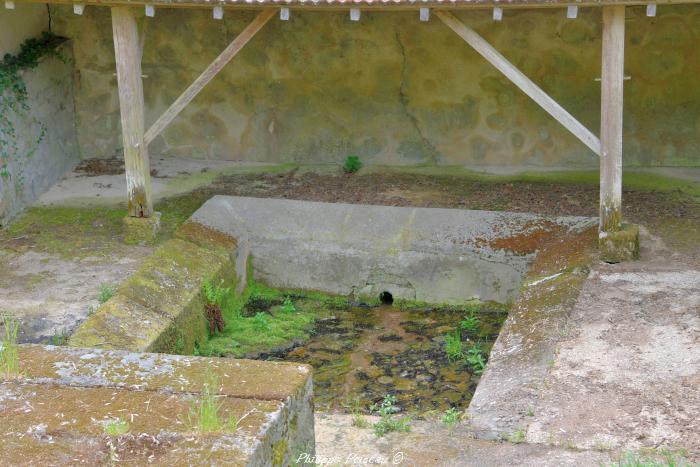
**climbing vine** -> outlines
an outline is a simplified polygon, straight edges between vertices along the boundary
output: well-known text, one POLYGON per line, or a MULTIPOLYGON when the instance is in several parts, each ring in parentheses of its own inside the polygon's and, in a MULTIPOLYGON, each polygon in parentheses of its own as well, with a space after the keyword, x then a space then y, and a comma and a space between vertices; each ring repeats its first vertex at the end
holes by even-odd
MULTIPOLYGON (((53 55, 64 61, 66 60, 56 49, 66 39, 45 31, 39 38, 30 38, 22 44, 17 55, 6 54, 0 63, 0 177, 9 177, 8 165, 11 154, 16 154, 18 150, 16 129, 13 122, 13 114, 29 111, 27 87, 22 75, 23 71, 37 67, 41 58, 46 55, 53 55)), ((44 138, 46 131, 45 125, 34 118, 33 122, 39 126, 36 145, 44 138)))

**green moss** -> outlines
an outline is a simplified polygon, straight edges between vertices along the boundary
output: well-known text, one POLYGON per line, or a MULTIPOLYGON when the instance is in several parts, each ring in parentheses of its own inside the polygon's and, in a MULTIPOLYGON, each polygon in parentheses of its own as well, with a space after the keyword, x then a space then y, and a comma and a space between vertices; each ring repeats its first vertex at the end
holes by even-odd
POLYGON ((122 220, 127 214, 125 209, 91 207, 87 208, 71 208, 38 207, 28 209, 24 214, 20 216, 4 231, 0 230, 0 243, 8 242, 12 239, 21 237, 33 250, 57 255, 64 258, 83 258, 89 256, 106 256, 113 252, 114 248, 121 243, 122 220))
MULTIPOLYGON (((373 166, 365 168, 365 173, 409 173, 430 176, 458 177, 466 181, 470 180, 495 183, 545 183, 599 186, 599 172, 595 170, 582 170, 539 172, 526 172, 510 175, 498 175, 486 174, 472 171, 462 166, 440 166, 416 165, 402 167, 380 166, 373 166)), ((700 198, 700 184, 673 177, 659 175, 652 173, 631 169, 623 171, 623 188, 632 190, 670 192, 677 191, 700 198)))
POLYGON ((281 467, 284 463, 288 448, 288 443, 286 439, 281 439, 274 443, 272 447, 272 463, 273 467, 281 467))
POLYGON ((268 351, 287 346, 293 342, 307 340, 316 319, 328 314, 328 310, 346 308, 349 304, 348 298, 332 296, 313 291, 309 292, 296 290, 274 289, 253 280, 241 295, 230 292, 225 298, 222 305, 222 312, 226 325, 223 332, 212 337, 206 342, 201 344, 198 350, 200 355, 222 355, 238 357, 268 351), (296 312, 285 312, 280 304, 289 296, 296 308, 296 312), (255 315, 261 313, 261 309, 270 309, 266 316, 266 326, 261 327, 255 315))

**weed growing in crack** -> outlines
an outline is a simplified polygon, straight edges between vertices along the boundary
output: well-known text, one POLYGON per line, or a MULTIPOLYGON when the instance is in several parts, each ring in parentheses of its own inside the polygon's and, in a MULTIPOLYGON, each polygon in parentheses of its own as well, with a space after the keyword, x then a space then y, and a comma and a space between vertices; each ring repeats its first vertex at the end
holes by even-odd
POLYGON ((5 336, 0 338, 0 368, 5 379, 13 379, 19 377, 21 373, 20 366, 20 362, 18 353, 17 336, 19 330, 20 324, 18 320, 9 314, 3 314, 2 319, 5 336))
POLYGON ((464 414, 456 408, 452 407, 445 412, 441 418, 441 422, 450 428, 451 428, 460 421, 462 420, 464 414))
POLYGON ((233 433, 238 429, 239 422, 244 419, 248 414, 244 415, 240 420, 231 415, 226 418, 220 413, 222 403, 217 401, 221 396, 217 396, 219 384, 218 377, 212 374, 209 374, 204 384, 200 400, 192 404, 188 413, 185 423, 189 430, 204 433, 226 432, 233 433))
POLYGON ((410 431, 410 417, 402 417, 400 418, 394 417, 394 413, 398 411, 396 404, 396 397, 392 395, 386 395, 381 404, 374 404, 370 407, 370 411, 376 413, 381 419, 373 425, 374 434, 378 437, 382 437, 391 432, 406 432, 410 431))

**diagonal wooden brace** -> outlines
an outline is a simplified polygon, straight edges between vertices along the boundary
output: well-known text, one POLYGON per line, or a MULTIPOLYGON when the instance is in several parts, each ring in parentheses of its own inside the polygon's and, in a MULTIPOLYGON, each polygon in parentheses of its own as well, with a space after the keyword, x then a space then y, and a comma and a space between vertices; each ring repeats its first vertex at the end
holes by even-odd
POLYGON ((589 130, 519 70, 492 46, 472 29, 465 25, 451 13, 446 11, 436 10, 435 15, 502 73, 512 82, 580 140, 596 154, 600 156, 601 146, 599 138, 589 130))
POLYGON ((157 120, 148 130, 145 134, 144 139, 146 145, 150 144, 172 121, 196 96, 216 75, 276 13, 276 9, 269 8, 262 11, 226 48, 174 102, 157 120))

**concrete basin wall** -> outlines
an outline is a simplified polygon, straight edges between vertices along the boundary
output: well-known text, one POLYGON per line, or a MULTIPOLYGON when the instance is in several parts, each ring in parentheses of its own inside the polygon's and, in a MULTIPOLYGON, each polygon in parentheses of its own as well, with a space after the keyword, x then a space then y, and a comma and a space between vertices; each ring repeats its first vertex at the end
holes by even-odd
POLYGON ((377 296, 385 290, 395 298, 434 303, 457 303, 472 299, 506 303, 516 299, 524 275, 541 245, 558 236, 589 227, 595 220, 579 217, 550 218, 531 214, 448 209, 390 207, 242 197, 216 196, 209 200, 192 216, 191 221, 219 231, 237 239, 240 248, 253 256, 254 277, 274 287, 309 289, 344 295, 377 296))

